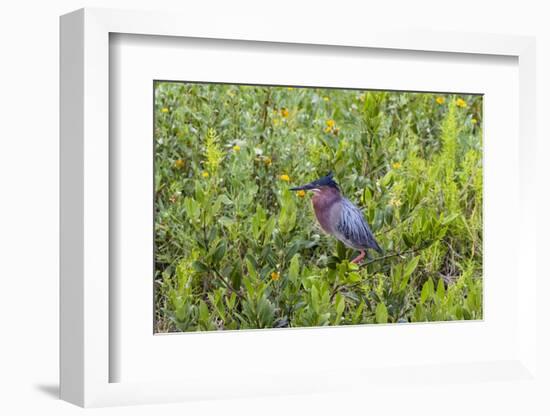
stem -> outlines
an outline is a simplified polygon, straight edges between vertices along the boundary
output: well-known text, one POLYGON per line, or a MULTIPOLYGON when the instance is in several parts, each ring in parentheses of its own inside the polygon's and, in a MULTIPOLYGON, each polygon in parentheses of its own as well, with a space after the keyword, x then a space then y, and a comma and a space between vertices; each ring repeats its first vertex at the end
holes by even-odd
POLYGON ((237 295, 240 299, 244 299, 244 296, 229 283, 225 277, 221 275, 221 274, 216 268, 212 267, 212 269, 216 275, 223 283, 226 288, 231 291, 237 294, 237 295))
MULTIPOLYGON (((367 266, 369 264, 390 258, 418 252, 428 248, 428 245, 421 247, 402 252, 398 252, 390 254, 373 259, 366 262, 362 263, 361 267, 367 266)), ((331 302, 339 291, 344 288, 354 288, 360 286, 364 281, 360 281, 355 283, 349 284, 340 284, 333 287, 330 299, 331 302)))
POLYGON ((266 98, 264 103, 263 112, 262 119, 263 117, 262 128, 262 135, 265 139, 265 132, 267 125, 268 112, 268 108, 270 104, 271 94, 271 88, 267 88, 266 94, 266 98))
POLYGON ((383 260, 394 257, 401 256, 408 254, 412 254, 423 250, 427 248, 429 246, 425 246, 417 248, 402 252, 398 252, 379 257, 376 258, 363 263, 362 266, 364 266, 383 260))

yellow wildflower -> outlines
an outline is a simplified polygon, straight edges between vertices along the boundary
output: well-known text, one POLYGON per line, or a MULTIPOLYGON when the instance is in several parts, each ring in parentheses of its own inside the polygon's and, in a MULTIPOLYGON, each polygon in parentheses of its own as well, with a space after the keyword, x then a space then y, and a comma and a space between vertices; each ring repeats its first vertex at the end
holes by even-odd
POLYGON ((203 171, 205 172, 202 172, 202 176, 203 178, 207 178, 209 177, 209 173, 207 171, 203 171))
POLYGON ((324 96, 323 99, 326 103, 327 102, 330 100, 328 96, 324 96))
POLYGON ((437 104, 440 104, 441 105, 445 103, 445 98, 440 96, 441 97, 437 97, 436 100, 437 104))
POLYGON ((397 208, 398 207, 402 205, 402 203, 400 199, 398 198, 392 198, 390 201, 390 205, 397 208))
POLYGON ((330 133, 332 131, 331 127, 327 127, 329 126, 325 127, 324 131, 326 132, 324 133, 330 133))
POLYGON ((458 98, 455 103, 456 103, 457 106, 463 108, 467 107, 467 103, 462 98, 458 98))
POLYGON ((476 120, 478 119, 472 118, 471 120, 472 124, 477 124, 478 121, 476 120))
POLYGON ((240 151, 241 147, 238 145, 234 145, 233 147, 233 151, 237 152, 240 151))
POLYGON ((180 159, 178 159, 174 162, 174 166, 178 169, 181 169, 184 165, 185 164, 184 160, 180 159))
POLYGON ((276 281, 280 279, 280 274, 277 272, 272 272, 271 275, 271 279, 272 281, 276 281))
POLYGON ((292 87, 287 87, 287 90, 292 91, 290 90, 294 90, 294 88, 292 87))
POLYGON ((288 117, 289 116, 289 112, 288 109, 283 107, 280 111, 281 112, 281 116, 284 118, 288 117))
POLYGON ((263 161, 266 166, 270 166, 272 164, 272 160, 269 156, 265 156, 263 159, 263 161))
POLYGON ((289 182, 290 181, 290 177, 286 174, 281 174, 283 175, 280 175, 279 179, 283 181, 289 182))
POLYGON ((400 162, 395 162, 392 164, 392 168, 394 169, 398 169, 402 167, 400 166, 402 166, 400 162))
POLYGON ((306 193, 304 190, 298 190, 296 194, 297 194, 297 196, 301 197, 305 197, 306 193))
POLYGON ((165 107, 161 109, 161 112, 164 113, 168 113, 169 111, 170 110, 166 107, 165 107))
POLYGON ((328 119, 326 122, 326 126, 331 129, 335 127, 335 121, 332 119, 328 119))

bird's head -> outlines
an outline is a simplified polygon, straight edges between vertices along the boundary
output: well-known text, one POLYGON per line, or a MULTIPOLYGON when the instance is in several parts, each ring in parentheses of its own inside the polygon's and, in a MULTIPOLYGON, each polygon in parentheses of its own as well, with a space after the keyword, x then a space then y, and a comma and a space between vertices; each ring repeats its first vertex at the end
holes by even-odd
POLYGON ((289 189, 295 191, 303 190, 305 191, 310 190, 316 193, 319 193, 325 190, 334 189, 339 191, 338 184, 334 181, 332 172, 329 172, 327 175, 320 178, 307 184, 289 189))

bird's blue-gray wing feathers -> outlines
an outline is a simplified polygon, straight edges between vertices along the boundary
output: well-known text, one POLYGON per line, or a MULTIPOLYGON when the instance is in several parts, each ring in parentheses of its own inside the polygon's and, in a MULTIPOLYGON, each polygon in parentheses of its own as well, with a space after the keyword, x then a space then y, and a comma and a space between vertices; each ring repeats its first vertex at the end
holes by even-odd
POLYGON ((356 249, 361 249, 372 248, 382 254, 382 250, 376 241, 361 211, 346 198, 342 198, 342 203, 340 215, 340 220, 336 227, 338 232, 342 238, 344 243, 356 249))

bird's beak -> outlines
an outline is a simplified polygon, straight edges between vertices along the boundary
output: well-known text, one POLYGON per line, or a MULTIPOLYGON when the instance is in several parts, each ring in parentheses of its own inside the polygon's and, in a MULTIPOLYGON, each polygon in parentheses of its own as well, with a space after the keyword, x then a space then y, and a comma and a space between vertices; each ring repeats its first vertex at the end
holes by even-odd
POLYGON ((302 186, 290 188, 291 191, 308 190, 316 189, 312 182, 302 186))

